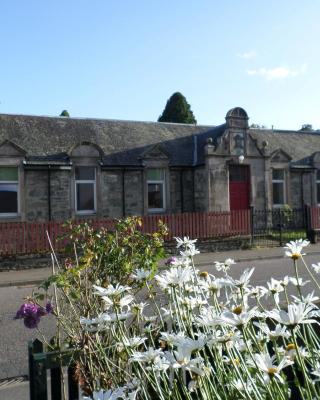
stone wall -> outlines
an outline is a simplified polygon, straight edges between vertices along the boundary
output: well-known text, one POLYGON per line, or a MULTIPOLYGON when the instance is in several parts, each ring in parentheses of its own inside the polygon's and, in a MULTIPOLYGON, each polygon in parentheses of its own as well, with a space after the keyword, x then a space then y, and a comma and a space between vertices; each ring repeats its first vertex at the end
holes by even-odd
MULTIPOLYGON (((49 186, 48 188, 49 181, 48 170, 25 170, 25 184, 23 190, 24 194, 20 197, 24 199, 25 219, 30 222, 34 221, 41 222, 47 221, 49 218, 49 202, 48 198, 49 186)), ((51 210, 51 218, 55 220, 65 220, 71 218, 71 198, 70 200, 71 189, 70 170, 50 170, 50 188, 51 210)))
POLYGON ((119 170, 115 171, 101 171, 101 203, 100 205, 102 218, 111 217, 119 218, 123 216, 123 189, 122 184, 123 176, 123 172, 119 170))
POLYGON ((194 211, 199 212, 203 212, 207 211, 208 207, 207 191, 208 181, 207 172, 205 168, 204 167, 202 168, 198 168, 194 170, 194 211))
POLYGON ((311 173, 303 173, 302 176, 303 197, 303 199, 304 204, 312 205, 313 203, 313 195, 312 186, 313 188, 312 181, 313 181, 311 173))
POLYGON ((51 215, 52 220, 66 220, 71 218, 71 170, 56 170, 50 171, 51 177, 51 215))
POLYGON ((182 170, 170 170, 170 191, 171 213, 192 212, 194 209, 194 190, 193 171, 190 169, 186 169, 182 170), (182 188, 183 192, 181 194, 181 181, 182 183, 182 188))
POLYGON ((267 200, 265 180, 265 160, 262 158, 252 158, 247 160, 250 167, 251 183, 250 189, 251 191, 250 195, 251 205, 258 209, 265 209, 267 205, 267 200))
POLYGON ((48 197, 48 178, 47 171, 39 170, 25 170, 25 184, 22 190, 24 192, 25 212, 25 217, 27 221, 35 221, 42 222, 47 221, 49 216, 48 197))
POLYGON ((142 171, 138 170, 134 171, 126 171, 124 179, 125 196, 125 215, 143 215, 144 211, 144 192, 143 175, 142 171))
POLYGON ((194 174, 192 170, 183 170, 182 174, 183 184, 183 212, 193 212, 195 207, 195 201, 194 197, 195 189, 194 174))
POLYGON ((289 205, 293 208, 301 208, 302 204, 302 182, 301 177, 302 179, 301 173, 297 172, 290 172, 290 184, 289 188, 290 192, 290 200, 289 205))
POLYGON ((19 255, 7 257, 3 256, 0 256, 0 273, 3 271, 9 271, 38 268, 42 268, 51 267, 52 263, 50 254, 29 254, 27 255, 19 255))

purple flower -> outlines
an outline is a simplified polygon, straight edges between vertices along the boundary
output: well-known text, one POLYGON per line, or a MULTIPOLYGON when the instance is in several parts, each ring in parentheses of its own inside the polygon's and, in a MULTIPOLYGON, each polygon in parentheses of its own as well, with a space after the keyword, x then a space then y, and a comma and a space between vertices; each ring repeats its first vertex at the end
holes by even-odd
POLYGON ((37 327, 40 321, 41 315, 44 315, 41 311, 42 308, 32 303, 24 303, 26 304, 22 304, 16 314, 15 319, 24 319, 24 323, 26 327, 32 329, 37 327))
POLYGON ((39 317, 47 315, 47 312, 45 308, 37 306, 37 314, 39 317))
POLYGON ((30 314, 24 318, 24 324, 27 328, 32 329, 37 328, 40 321, 40 316, 38 316, 34 314, 30 314))
POLYGON ((47 314, 49 314, 53 312, 53 306, 51 302, 49 301, 47 301, 45 308, 47 314))
POLYGON ((19 319, 27 317, 28 315, 35 314, 35 316, 38 312, 38 306, 32 303, 23 303, 17 312, 15 318, 15 319, 19 319))
POLYGON ((165 263, 166 266, 170 266, 176 262, 176 257, 172 256, 168 258, 165 263))

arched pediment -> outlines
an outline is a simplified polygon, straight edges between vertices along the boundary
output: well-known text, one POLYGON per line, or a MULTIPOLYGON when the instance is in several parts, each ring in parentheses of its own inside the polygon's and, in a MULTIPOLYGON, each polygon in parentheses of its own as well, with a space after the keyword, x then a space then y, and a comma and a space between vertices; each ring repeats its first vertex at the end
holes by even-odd
POLYGON ((19 146, 12 142, 8 140, 4 140, 0 145, 0 156, 11 157, 23 157, 26 155, 26 151, 19 146))
POLYGON ((157 144, 148 148, 148 149, 141 153, 139 158, 142 159, 156 159, 154 160, 161 159, 167 159, 170 157, 169 156, 166 150, 162 144, 157 144))
POLYGON ((287 163, 291 161, 292 159, 292 157, 287 153, 284 150, 280 149, 276 149, 271 155, 271 162, 280 162, 287 163))
POLYGON ((320 152, 318 151, 319 152, 315 152, 312 157, 313 164, 319 164, 320 162, 320 152))
POLYGON ((96 144, 89 142, 82 142, 72 147, 68 153, 71 157, 90 157, 101 158, 104 154, 103 150, 96 144))

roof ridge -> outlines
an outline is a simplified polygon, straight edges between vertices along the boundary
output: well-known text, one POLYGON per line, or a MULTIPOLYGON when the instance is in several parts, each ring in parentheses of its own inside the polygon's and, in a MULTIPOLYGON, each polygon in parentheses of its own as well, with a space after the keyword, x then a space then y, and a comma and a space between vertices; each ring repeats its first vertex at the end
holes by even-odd
POLYGON ((60 116, 48 115, 26 114, 4 113, 0 113, 0 118, 1 116, 16 117, 23 117, 40 118, 59 119, 68 121, 69 120, 74 120, 85 121, 83 120, 92 121, 103 121, 116 122, 133 123, 137 123, 161 125, 185 126, 192 127, 209 127, 213 128, 217 125, 196 124, 178 123, 169 122, 147 121, 134 120, 118 119, 110 118, 88 117, 75 117, 69 116, 71 117, 60 116))

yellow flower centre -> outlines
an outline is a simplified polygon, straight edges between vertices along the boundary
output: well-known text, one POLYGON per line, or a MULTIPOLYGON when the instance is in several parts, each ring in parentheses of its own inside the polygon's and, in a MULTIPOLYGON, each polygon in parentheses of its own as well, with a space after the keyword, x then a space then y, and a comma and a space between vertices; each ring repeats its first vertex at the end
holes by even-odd
POLYGON ((243 309, 242 310, 242 306, 238 306, 234 308, 233 311, 234 314, 239 315, 241 314, 243 309))
POLYGON ((289 343, 286 347, 286 351, 288 351, 296 349, 296 348, 295 344, 291 343, 289 343))
POLYGON ((203 271, 199 273, 199 276, 202 278, 207 279, 209 274, 208 273, 207 271, 203 271))
POLYGON ((239 365, 240 365, 240 361, 239 358, 236 358, 232 360, 234 364, 239 365))
POLYGON ((277 373, 278 371, 278 369, 274 367, 270 367, 272 368, 268 368, 268 373, 269 375, 273 375, 277 373))
POLYGON ((292 253, 291 258, 294 260, 298 260, 301 256, 301 254, 299 253, 292 253))

